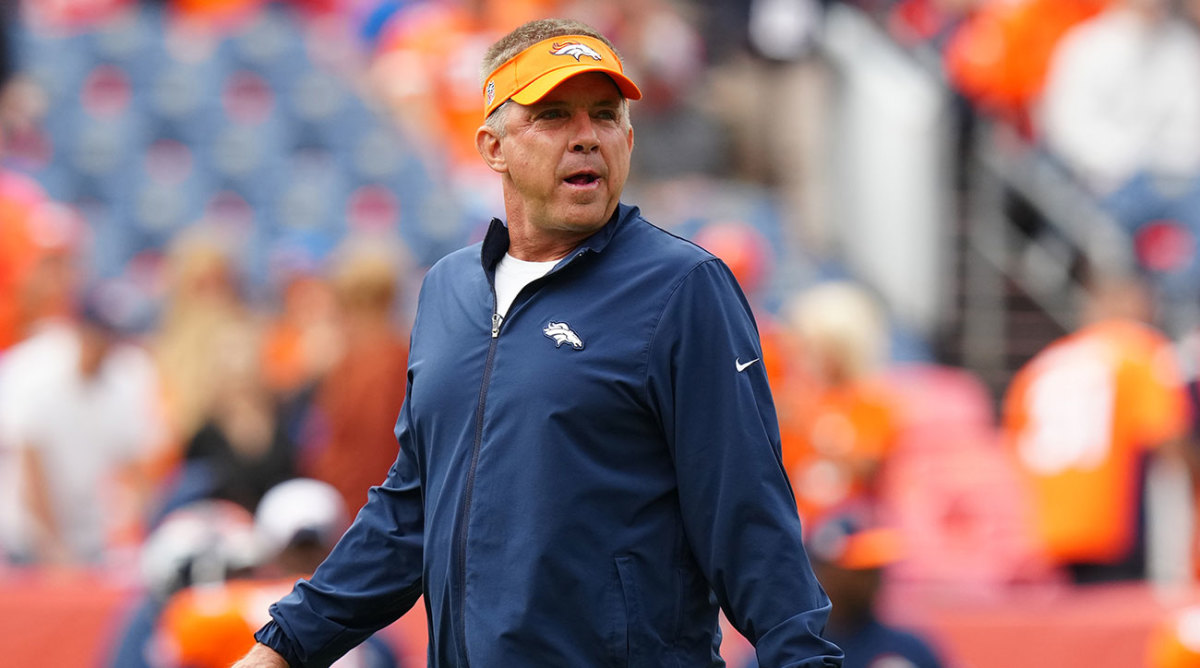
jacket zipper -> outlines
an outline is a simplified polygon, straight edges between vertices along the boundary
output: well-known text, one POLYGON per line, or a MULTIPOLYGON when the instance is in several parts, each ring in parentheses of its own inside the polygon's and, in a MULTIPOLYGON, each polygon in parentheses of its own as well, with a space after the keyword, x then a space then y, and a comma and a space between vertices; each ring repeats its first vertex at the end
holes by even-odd
POLYGON ((483 374, 476 413, 476 425, 471 458, 464 490, 461 515, 462 519, 457 536, 456 554, 460 596, 459 613, 459 652, 466 667, 470 666, 467 648, 465 627, 466 593, 466 550, 470 510, 477 466, 482 442, 485 403, 498 342, 499 331, 504 319, 502 315, 494 312, 492 316, 491 337, 483 374))
MULTIPOLYGON (((465 667, 469 668, 470 662, 467 652, 465 625, 466 597, 466 549, 470 511, 476 472, 482 441, 484 410, 498 342, 498 338, 505 316, 495 311, 497 306, 493 285, 493 312, 491 318, 491 338, 483 372, 476 414, 476 425, 472 448, 472 453, 464 490, 461 514, 462 521, 457 533, 455 554, 459 584, 460 598, 458 616, 458 648, 465 667)), ((579 251, 572 260, 581 256, 585 253, 579 251)), ((534 283, 540 282, 543 279, 535 279, 534 283)), ((519 292, 525 292, 528 285, 519 292)), ((515 301, 510 310, 516 306, 515 301)), ((551 271, 547 276, 556 272, 551 271)))

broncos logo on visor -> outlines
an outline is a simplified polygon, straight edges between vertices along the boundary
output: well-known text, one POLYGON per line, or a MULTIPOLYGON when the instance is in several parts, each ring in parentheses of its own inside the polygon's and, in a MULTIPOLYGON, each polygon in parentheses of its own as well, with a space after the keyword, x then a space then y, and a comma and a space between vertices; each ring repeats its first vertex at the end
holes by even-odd
POLYGON ((556 348, 560 347, 565 343, 569 343, 574 349, 579 350, 583 349, 584 345, 579 336, 564 322, 549 322, 543 331, 545 336, 555 341, 556 348))
POLYGON ((584 56, 590 57, 597 61, 602 60, 602 56, 596 51, 587 45, 575 42, 569 42, 561 44, 556 42, 551 45, 552 49, 550 53, 553 55, 564 56, 573 56, 577 62, 584 56))

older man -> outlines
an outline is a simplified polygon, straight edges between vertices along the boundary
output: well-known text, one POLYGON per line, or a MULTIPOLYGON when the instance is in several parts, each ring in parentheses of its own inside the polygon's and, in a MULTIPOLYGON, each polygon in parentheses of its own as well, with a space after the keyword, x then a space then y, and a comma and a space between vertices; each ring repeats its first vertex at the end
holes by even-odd
POLYGON ((523 25, 491 47, 482 68, 486 122, 475 135, 479 153, 502 180, 507 221, 494 220, 483 243, 446 256, 426 274, 414 323, 406 399, 396 426, 400 456, 333 553, 311 578, 270 609, 274 620, 257 633, 259 644, 238 667, 327 665, 353 645, 406 612, 423 593, 430 623, 430 666, 720 666, 718 606, 754 645, 763 666, 841 666, 841 650, 821 637, 830 606, 802 547, 800 522, 780 459, 778 430, 751 311, 726 265, 700 248, 654 227, 620 201, 634 143, 627 101, 641 96, 607 39, 578 21, 544 20, 523 25))

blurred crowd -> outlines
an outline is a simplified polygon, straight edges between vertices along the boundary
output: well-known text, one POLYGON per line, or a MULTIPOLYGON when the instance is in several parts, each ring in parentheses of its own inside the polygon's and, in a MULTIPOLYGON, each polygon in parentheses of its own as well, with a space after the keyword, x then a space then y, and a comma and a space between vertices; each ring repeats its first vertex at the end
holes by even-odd
POLYGON ((1162 299, 1187 312, 1193 325, 1200 265, 1200 198, 1200 90, 1193 83, 1200 74, 1200 4, 1190 0, 1021 0, 1013 3, 984 0, 899 0, 883 10, 891 32, 901 42, 924 51, 936 64, 951 88, 973 112, 1012 126, 1050 161, 1062 167, 1129 236, 1139 269, 1151 278, 1162 299))
MULTIPOLYGON (((468 141, 480 121, 478 63, 485 46, 523 20, 554 13, 583 19, 612 37, 646 96, 633 110, 637 138, 631 192, 656 223, 689 237, 729 263, 756 311, 781 428, 782 452, 821 578, 836 603, 831 629, 856 667, 884 655, 904 656, 911 666, 955 665, 933 629, 919 637, 878 600, 886 583, 929 583, 974 591, 1040 584, 1156 581, 1186 591, 1200 574, 1196 535, 1200 350, 1183 334, 1162 331, 1162 307, 1200 300, 1200 3, 1181 0, 621 0, 602 4, 561 0, 28 0, 4 8, 0 149, 0 577, 28 569, 89 569, 135 584, 146 598, 113 647, 114 666, 226 666, 240 645, 262 618, 239 612, 312 569, 396 457, 392 427, 405 395, 408 322, 422 271, 449 249, 475 239, 499 206, 497 186, 468 141), (893 40, 936 70, 969 113, 1005 123, 1070 173, 1129 234, 1139 265, 1132 276, 1093 266, 1079 324, 1024 365, 998 398, 969 370, 898 355, 888 305, 873 288, 839 270, 827 235, 822 138, 828 128, 832 74, 821 48, 823 16, 840 3, 878 20, 893 40)), ((1165 618, 1146 656, 1155 667, 1200 665, 1196 610, 1165 618)), ((397 665, 385 643, 374 643, 356 665, 397 665)))

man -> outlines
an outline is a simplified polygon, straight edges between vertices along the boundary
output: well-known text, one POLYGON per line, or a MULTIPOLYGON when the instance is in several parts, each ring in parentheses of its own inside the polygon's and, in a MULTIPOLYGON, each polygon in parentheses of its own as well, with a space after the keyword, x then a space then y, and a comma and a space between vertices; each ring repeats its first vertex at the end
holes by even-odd
POLYGON ((1036 109, 1036 134, 1044 148, 1096 195, 1101 208, 1134 238, 1137 261, 1163 295, 1163 326, 1191 325, 1200 284, 1200 89, 1189 84, 1200 78, 1200 38, 1195 17, 1186 16, 1187 3, 1174 0, 1115 0, 1106 4, 1103 11, 1066 32, 1050 60, 1045 87, 1036 109))
MULTIPOLYGON (((158 418, 161 396, 152 360, 131 338, 138 326, 136 310, 128 307, 116 285, 100 284, 83 292, 72 316, 39 321, 37 331, 0 357, 0 464, 11 464, 1 468, 0 543, 13 561, 43 565, 123 568, 140 540, 141 524, 151 494, 153 464, 163 453, 166 429, 158 418)), ((69 256, 54 260, 60 264, 69 263, 69 256)), ((54 273, 70 272, 60 265, 54 273)), ((71 278, 55 278, 67 285, 71 278)))
POLYGON ((423 593, 430 629, 429 663, 433 666, 720 666, 717 605, 751 642, 764 666, 840 666, 841 651, 820 636, 830 607, 804 552, 798 515, 780 459, 778 430, 751 311, 729 270, 712 255, 647 223, 635 208, 619 204, 634 141, 626 100, 641 97, 607 40, 585 24, 549 19, 523 25, 489 48, 484 64, 485 125, 475 135, 480 155, 502 180, 508 224, 494 219, 484 242, 441 259, 425 276, 413 327, 406 398, 395 429, 401 454, 331 555, 315 573, 270 609, 274 620, 258 631, 258 644, 238 667, 322 666, 408 610, 423 593))
POLYGON ((783 309, 793 348, 791 356, 801 369, 795 382, 774 395, 779 399, 784 466, 791 477, 802 522, 820 516, 849 503, 871 503, 878 498, 882 470, 891 457, 900 434, 896 392, 885 375, 888 355, 888 324, 880 303, 864 287, 849 281, 820 282, 790 298, 783 309))
POLYGON ((1041 350, 1014 377, 1004 397, 1004 438, 1032 494, 1034 528, 1047 558, 1079 584, 1145 578, 1150 559, 1162 563, 1152 551, 1167 546, 1149 539, 1155 535, 1178 535, 1176 528, 1162 532, 1148 531, 1154 523, 1177 524, 1163 505, 1156 515, 1147 513, 1146 494, 1152 462, 1180 470, 1186 468, 1188 415, 1186 392, 1170 339, 1152 326, 1152 297, 1140 278, 1104 277, 1091 283, 1080 327, 1041 350))

